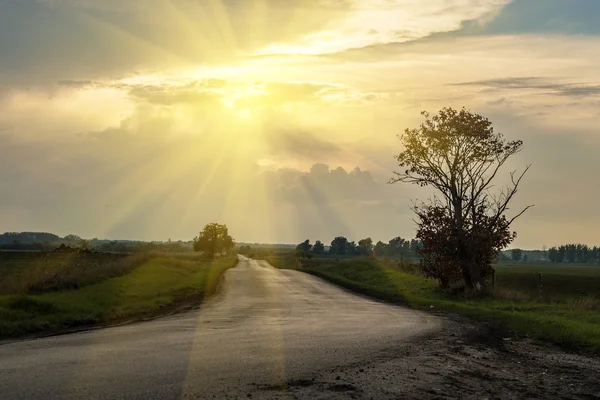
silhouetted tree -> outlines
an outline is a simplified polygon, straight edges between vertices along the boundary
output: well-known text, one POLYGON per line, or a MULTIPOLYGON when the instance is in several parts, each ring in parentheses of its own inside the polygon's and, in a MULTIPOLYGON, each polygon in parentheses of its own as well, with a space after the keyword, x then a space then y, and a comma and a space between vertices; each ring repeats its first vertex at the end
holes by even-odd
POLYGON ((325 249, 324 245, 323 244, 320 240, 317 240, 313 246, 312 250, 315 255, 320 255, 324 253, 325 249))
MULTIPOLYGON (((442 198, 435 198, 430 205, 422 204, 418 208, 422 216, 427 216, 431 212, 431 218, 437 217, 441 207, 449 219, 452 236, 456 242, 456 248, 440 259, 451 258, 460 265, 463 280, 468 289, 478 292, 485 291, 485 272, 490 269, 491 258, 480 256, 494 253, 491 248, 498 243, 509 242, 515 237, 506 238, 504 234, 512 222, 531 206, 525 208, 509 220, 504 215, 513 196, 517 193, 519 185, 529 166, 520 174, 510 173, 512 184, 497 194, 492 193, 493 181, 508 158, 522 150, 522 141, 506 141, 501 134, 494 132, 491 122, 487 118, 463 109, 459 111, 444 107, 437 115, 431 116, 426 112, 421 113, 427 118, 417 129, 407 129, 399 136, 404 149, 396 158, 403 172, 396 172, 390 183, 406 182, 435 188, 442 198), (492 246, 484 251, 477 246, 492 246), (495 236, 503 240, 491 240, 495 236)), ((446 227, 439 227, 442 233, 446 227)))
POLYGON ((387 249, 387 245, 381 241, 378 241, 375 246, 374 249, 374 255, 378 257, 382 257, 382 256, 386 255, 387 249))
POLYGON ((551 262, 557 262, 558 256, 558 251, 557 247, 551 247, 548 251, 548 260, 551 262))
POLYGON ((308 239, 303 242, 297 245, 296 250, 307 252, 308 252, 311 250, 312 246, 310 243, 310 241, 308 239))
MULTIPOLYGON (((422 256, 421 265, 422 272, 427 276, 438 280, 441 287, 446 288, 452 283, 458 281, 461 277, 464 279, 462 266, 460 258, 460 239, 454 226, 454 221, 451 215, 447 212, 447 208, 440 204, 434 204, 415 206, 414 210, 419 218, 418 222, 417 237, 424 245, 419 251, 422 256)), ((465 222, 473 228, 469 232, 471 262, 479 266, 480 277, 485 280, 493 271, 491 264, 500 253, 500 249, 504 247, 511 241, 513 236, 508 228, 508 223, 503 217, 495 230, 491 231, 490 225, 496 224, 482 205, 475 210, 475 214, 469 214, 465 222), (475 225, 470 218, 474 218, 478 221, 475 225)))
POLYGON ((565 258, 566 251, 566 247, 564 246, 560 246, 558 249, 557 253, 556 262, 560 263, 564 262, 565 258))
POLYGON ((398 256, 402 255, 404 249, 408 248, 410 245, 406 240, 400 237, 395 237, 388 242, 387 249, 387 254, 385 255, 392 256, 398 256))
POLYGON ((346 255, 360 255, 359 248, 358 250, 358 245, 353 241, 347 243, 346 255))
POLYGON ((373 255, 373 242, 371 238, 367 238, 359 240, 358 245, 358 250, 361 255, 365 256, 369 256, 373 255))
POLYGON ((341 236, 333 239, 330 246, 329 253, 333 255, 345 255, 347 254, 348 246, 348 242, 347 238, 341 236))
POLYGON ((234 240, 228 233, 227 225, 215 223, 210 223, 205 226, 198 236, 194 238, 194 243, 193 245, 194 251, 201 251, 209 257, 213 257, 218 254, 222 254, 234 247, 234 240))

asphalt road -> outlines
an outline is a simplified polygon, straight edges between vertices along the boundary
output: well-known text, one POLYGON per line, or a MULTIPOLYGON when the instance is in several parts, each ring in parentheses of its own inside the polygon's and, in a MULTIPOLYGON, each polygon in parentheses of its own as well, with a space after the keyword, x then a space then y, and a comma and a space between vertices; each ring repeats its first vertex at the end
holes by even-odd
MULTIPOLYGON (((435 317, 403 307, 388 305, 354 295, 312 276, 294 271, 275 269, 265 262, 242 259, 238 265, 225 274, 219 294, 196 310, 147 322, 45 338, 8 343, 0 346, 0 399, 169 399, 192 398, 297 398, 286 388, 301 385, 321 373, 325 374, 341 366, 360 366, 374 355, 440 328, 443 324, 435 317)), ((339 384, 330 395, 343 396, 344 386, 339 384)))

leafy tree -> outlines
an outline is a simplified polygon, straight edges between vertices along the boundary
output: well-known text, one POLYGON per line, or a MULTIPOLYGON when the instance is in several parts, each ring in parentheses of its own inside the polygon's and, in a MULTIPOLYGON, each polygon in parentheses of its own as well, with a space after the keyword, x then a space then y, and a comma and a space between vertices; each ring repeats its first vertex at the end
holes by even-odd
POLYGON ((492 192, 493 182, 501 168, 510 157, 522 150, 522 141, 506 141, 502 134, 494 132, 491 122, 487 118, 463 109, 459 111, 444 107, 437 115, 430 116, 426 111, 422 113, 426 119, 417 129, 407 129, 399 137, 404 149, 396 158, 403 171, 395 174, 390 183, 401 182, 433 187, 441 197, 434 197, 430 204, 422 204, 414 209, 420 217, 426 217, 418 224, 425 224, 425 229, 437 229, 428 223, 428 219, 440 219, 440 211, 445 213, 444 220, 449 223, 439 227, 438 235, 451 234, 456 247, 451 249, 443 246, 435 250, 437 259, 454 261, 451 265, 460 265, 462 278, 467 288, 476 292, 485 292, 485 274, 491 267, 492 256, 488 259, 487 255, 495 253, 497 246, 510 243, 516 234, 505 235, 511 223, 531 206, 525 208, 510 219, 505 216, 509 203, 518 190, 519 185, 529 166, 520 174, 510 173, 511 184, 497 194, 492 192), (443 250, 449 252, 444 254, 436 253, 443 250), (485 250, 479 246, 489 246, 485 250))
POLYGON ((407 241, 404 239, 400 237, 395 237, 388 242, 387 249, 387 255, 392 256, 398 256, 402 255, 404 249, 408 246, 411 246, 408 244, 407 246, 407 241))
POLYGON ((367 238, 359 240, 358 245, 358 250, 361 255, 365 256, 369 256, 373 255, 373 242, 371 238, 367 238))
MULTIPOLYGON (((422 256, 421 265, 422 272, 427 276, 438 280, 440 287, 447 288, 452 283, 464 278, 460 255, 460 238, 457 234, 452 216, 448 214, 447 210, 443 205, 435 204, 415 206, 414 210, 419 217, 417 233, 417 238, 422 241, 423 247, 419 250, 422 256)), ((501 219, 501 225, 490 235, 490 226, 493 220, 482 207, 475 210, 475 215, 469 215, 466 223, 473 226, 469 233, 470 237, 470 244, 469 253, 472 258, 471 262, 480 266, 479 273, 482 279, 488 278, 493 271, 491 264, 502 248, 506 246, 513 237, 509 230, 505 219, 501 219), (478 222, 475 226, 469 218, 475 218, 478 222)))
POLYGON ((314 245, 313 244, 312 250, 314 254, 319 255, 323 254, 325 250, 325 248, 323 244, 320 240, 317 240, 314 245))
POLYGON ((311 251, 312 247, 309 240, 308 239, 306 240, 298 245, 297 244, 296 250, 301 251, 307 252, 311 251))
POLYGON ((522 250, 517 248, 518 249, 513 249, 511 253, 511 257, 512 261, 521 261, 521 260, 523 256, 522 250))
POLYGON ((380 257, 384 256, 386 254, 387 250, 387 245, 381 241, 378 241, 374 247, 374 249, 373 251, 375 256, 380 257))
POLYGON ((329 253, 333 255, 345 255, 347 254, 348 246, 348 242, 347 238, 340 236, 333 239, 330 246, 329 253))
POLYGON ((194 240, 193 247, 194 251, 201 251, 209 257, 213 258, 216 255, 221 255, 234 247, 234 239, 229 235, 227 226, 223 224, 213 223, 208 223, 194 240))

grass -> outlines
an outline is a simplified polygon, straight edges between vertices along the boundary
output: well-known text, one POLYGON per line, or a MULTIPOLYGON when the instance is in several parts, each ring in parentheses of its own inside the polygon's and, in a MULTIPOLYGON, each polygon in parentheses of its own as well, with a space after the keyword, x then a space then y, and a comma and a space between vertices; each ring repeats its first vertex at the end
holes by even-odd
POLYGON ((470 299, 457 295, 449 295, 438 290, 436 282, 415 274, 409 273, 380 260, 362 258, 341 260, 310 259, 300 267, 280 257, 270 260, 275 267, 299 269, 360 293, 391 302, 407 304, 423 309, 439 309, 465 315, 501 325, 515 332, 569 347, 587 349, 600 354, 600 267, 547 266, 543 265, 521 267, 508 265, 497 267, 497 289, 494 297, 470 299), (543 299, 538 298, 538 272, 543 274, 545 290, 543 299))
POLYGON ((109 278, 121 276, 129 273, 149 259, 152 255, 147 253, 133 254, 133 255, 118 253, 66 253, 44 252, 18 252, 0 252, 0 294, 16 294, 37 293, 75 289, 105 280, 109 278))
POLYGON ((185 260, 180 257, 154 255, 148 257, 129 273, 105 279, 96 283, 74 289, 40 293, 17 293, 0 295, 0 337, 9 337, 43 331, 52 331, 84 325, 99 324, 107 324, 150 315, 155 315, 187 302, 198 302, 215 292, 221 276, 227 269, 236 266, 237 257, 229 257, 208 261, 185 260))

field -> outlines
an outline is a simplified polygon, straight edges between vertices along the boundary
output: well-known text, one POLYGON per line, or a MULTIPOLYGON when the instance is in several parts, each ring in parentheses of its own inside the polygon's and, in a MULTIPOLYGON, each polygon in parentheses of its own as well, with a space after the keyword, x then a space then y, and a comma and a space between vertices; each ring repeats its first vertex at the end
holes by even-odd
POLYGON ((225 270, 236 265, 237 257, 227 257, 214 260, 204 260, 194 255, 142 254, 132 255, 103 253, 73 254, 8 252, 0 254, 0 337, 7 337, 42 331, 51 331, 90 324, 107 324, 160 313, 186 303, 197 303, 215 291, 219 280, 225 270))
POLYGON ((312 259, 301 262, 288 256, 281 255, 265 257, 275 267, 296 269, 315 275, 360 293, 391 302, 396 302, 430 310, 444 310, 466 315, 502 325, 516 333, 550 341, 568 347, 584 348, 600 353, 600 266, 591 266, 507 264, 496 265, 497 281, 494 296, 478 299, 466 298, 459 294, 449 295, 438 290, 437 283, 416 274, 414 267, 399 268, 381 260, 362 258, 340 260, 324 259, 312 259), (542 298, 539 297, 539 273, 542 273, 542 298))

